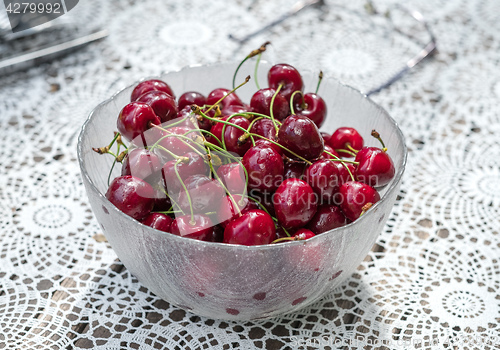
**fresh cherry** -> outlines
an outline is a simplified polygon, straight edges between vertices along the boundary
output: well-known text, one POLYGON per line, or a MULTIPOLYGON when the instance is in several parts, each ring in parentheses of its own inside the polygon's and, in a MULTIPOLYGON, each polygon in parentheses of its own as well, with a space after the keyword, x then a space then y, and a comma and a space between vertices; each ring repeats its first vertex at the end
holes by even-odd
POLYGON ((324 132, 320 132, 320 133, 322 136, 324 140, 325 144, 325 146, 328 145, 330 145, 331 134, 324 132))
POLYGON ((274 125, 271 119, 263 118, 254 122, 250 130, 251 133, 257 134, 262 136, 268 139, 275 141, 276 137, 276 130, 274 125))
POLYGON ((263 211, 257 209, 255 210, 251 210, 243 214, 239 217, 228 223, 224 231, 224 237, 223 242, 226 243, 244 245, 248 246, 269 244, 276 238, 276 232, 274 222, 270 215, 263 211))
POLYGON ((355 175, 357 181, 365 183, 373 187, 380 187, 389 183, 395 174, 395 168, 391 158, 386 151, 376 147, 363 147, 356 155, 355 161, 359 163, 356 168, 355 175))
POLYGON ((174 220, 170 217, 164 214, 160 213, 150 213, 142 222, 143 224, 162 231, 166 232, 170 232, 173 221, 174 220))
POLYGON ((262 191, 267 191, 271 192, 277 189, 283 179, 284 169, 283 159, 279 153, 278 153, 272 148, 260 145, 252 147, 247 151, 243 157, 242 163, 247 171, 248 177, 248 187, 251 189, 256 189, 262 191))
MULTIPOLYGON (((239 138, 245 133, 241 129, 222 123, 216 123, 211 129, 211 133, 214 134, 222 143, 222 134, 224 127, 224 140, 227 151, 235 153, 241 156, 243 156, 246 152, 252 145, 251 141, 247 139, 243 142, 240 142, 239 138)), ((245 117, 237 116, 230 119, 226 117, 221 120, 226 121, 246 129, 249 127, 250 123, 245 117)), ((216 143, 218 142, 210 138, 209 142, 216 143)))
MULTIPOLYGON (((178 118, 184 118, 192 116, 193 119, 189 118, 184 122, 177 126, 182 126, 190 128, 199 129, 210 131, 213 124, 210 120, 197 115, 193 113, 192 108, 190 108, 194 105, 187 105, 181 109, 178 113, 178 118), (196 125, 193 125, 193 122, 191 122, 194 118, 196 125)), ((208 115, 211 117, 214 115, 215 111, 211 110, 208 115)))
POLYGON ((338 193, 340 184, 339 175, 339 171, 336 165, 330 160, 323 159, 317 161, 308 167, 305 174, 306 181, 312 188, 318 196, 320 203, 331 203, 334 196, 338 193))
POLYGON ((280 224, 286 228, 292 228, 303 227, 313 217, 316 212, 317 206, 316 196, 311 186, 302 180, 296 179, 286 179, 279 187, 276 191, 273 197, 273 202, 277 219, 280 224))
POLYGON ((228 117, 234 114, 249 112, 249 107, 245 105, 242 106, 238 105, 230 105, 222 109, 221 114, 222 117, 228 117))
POLYGON ((139 221, 145 218, 151 211, 153 209, 155 192, 151 185, 139 178, 134 177, 130 175, 116 177, 111 183, 105 195, 108 200, 124 213, 139 221))
POLYGON ((275 150, 278 154, 283 155, 283 148, 267 139, 259 138, 255 137, 255 146, 261 146, 271 148, 275 150))
POLYGON ((246 182, 245 173, 243 167, 240 163, 235 162, 227 164, 221 165, 217 170, 217 174, 223 182, 226 187, 227 191, 231 194, 244 194, 246 190, 246 182))
MULTIPOLYGON (((266 89, 261 89, 254 93, 252 97, 250 102, 250 106, 254 112, 262 114, 269 116, 271 115, 270 110, 272 98, 276 94, 276 90, 271 88, 264 88, 266 89)), ((290 110, 289 105, 287 99, 280 94, 277 94, 274 100, 273 107, 273 117, 279 120, 283 120, 290 114, 290 110)))
POLYGON ((219 182, 204 175, 198 174, 189 177, 184 182, 187 192, 182 188, 177 198, 177 203, 185 213, 190 213, 190 202, 189 204, 188 193, 190 198, 193 212, 198 214, 213 211, 220 206, 220 202, 225 195, 225 191, 219 182))
POLYGON ((168 128, 167 131, 162 131, 158 129, 159 134, 158 139, 162 138, 158 143, 160 147, 157 147, 154 152, 160 156, 164 162, 171 160, 173 157, 169 152, 165 151, 165 149, 178 156, 180 156, 184 154, 192 151, 192 147, 194 147, 194 142, 189 140, 199 134, 196 132, 192 132, 183 137, 187 133, 192 129, 186 126, 173 126, 175 127, 168 128))
POLYGON ((174 160, 165 163, 162 169, 162 175, 165 186, 170 194, 177 193, 182 187, 174 168, 177 167, 177 172, 183 181, 193 175, 204 174, 208 174, 210 168, 205 163, 203 157, 194 152, 189 152, 184 155, 185 161, 178 162, 174 160))
POLYGON ((137 100, 137 102, 142 102, 148 104, 159 118, 163 124, 177 117, 178 110, 177 105, 174 99, 169 95, 161 91, 155 90, 154 91, 150 91, 140 96, 137 100))
MULTIPOLYGON (((324 141, 317 127, 312 120, 306 117, 297 115, 291 115, 283 121, 278 133, 278 143, 280 144, 289 150, 308 160, 314 160, 320 157, 324 150, 324 141)), ((291 158, 297 158, 287 152, 286 152, 284 153, 291 158)))
POLYGON ((254 201, 240 195, 233 195, 233 200, 232 200, 230 196, 227 196, 223 198, 220 204, 219 210, 217 212, 217 217, 222 227, 226 227, 229 222, 238 217, 240 213, 243 214, 250 210, 259 209, 259 207, 254 201), (233 201, 237 204, 235 208, 233 201))
MULTIPOLYGON (((344 149, 349 150, 348 146, 352 147, 354 150, 359 151, 363 147, 364 141, 362 137, 355 128, 348 127, 339 127, 332 135, 330 141, 330 145, 333 149, 338 150, 344 149)), ((339 151, 337 153, 343 157, 353 157, 350 153, 339 151)))
POLYGON ((171 228, 171 233, 183 237, 190 238, 205 241, 211 239, 214 230, 214 226, 210 218, 204 215, 195 214, 192 221, 191 215, 186 215, 178 217, 173 221, 171 228))
POLYGON ((307 166, 305 162, 301 162, 289 161, 285 163, 284 172, 284 178, 286 179, 295 178, 299 179, 304 180, 304 175, 307 168, 307 166))
POLYGON ((374 204, 380 200, 380 194, 372 187, 363 183, 353 181, 349 181, 340 186, 339 192, 341 200, 340 207, 347 218, 353 221, 359 218, 361 214, 370 208, 374 204))
POLYGON ((122 163, 122 169, 121 174, 122 176, 129 175, 145 180, 152 175, 157 173, 161 169, 162 165, 157 155, 153 153, 149 150, 142 148, 136 148, 128 152, 122 163))
POLYGON ((313 237, 316 235, 311 230, 304 228, 299 228, 292 236, 299 240, 305 240, 313 237))
POLYGON ((118 130, 124 138, 130 141, 142 134, 150 128, 150 123, 158 125, 161 124, 161 121, 150 106, 148 104, 140 102, 131 102, 122 109, 118 117, 117 124, 118 130))
POLYGON ((200 107, 204 106, 206 103, 206 97, 200 93, 198 92, 192 91, 191 91, 183 93, 179 98, 178 101, 178 107, 181 111, 184 107, 192 105, 196 105, 200 107))
POLYGON ((340 156, 332 147, 325 143, 325 147, 324 151, 321 156, 321 159, 336 159, 340 158, 340 156), (331 155, 325 152, 328 152, 334 155, 334 156, 331 155), (333 157, 336 156, 337 158, 333 157))
POLYGON ((230 90, 223 88, 217 88, 209 93, 207 97, 206 104, 208 105, 212 105, 218 102, 222 97, 226 96, 221 103, 221 110, 231 105, 235 105, 244 106, 244 104, 238 96, 234 92, 229 95, 230 90))
POLYGON ((303 91, 303 81, 301 76, 297 69, 292 66, 288 64, 279 64, 272 66, 268 73, 268 83, 270 88, 277 90, 280 85, 283 85, 279 93, 287 100, 285 101, 290 101, 291 96, 293 92, 298 91, 303 91))
POLYGON ((332 162, 336 165, 339 171, 339 178, 340 182, 339 185, 341 185, 346 182, 351 181, 352 181, 352 178, 350 174, 355 174, 355 170, 356 168, 354 164, 350 163, 343 163, 339 161, 332 162))
POLYGON ((318 128, 324 123, 327 113, 327 107, 325 101, 318 95, 314 93, 308 93, 303 95, 303 99, 299 99, 295 101, 295 112, 312 120, 316 124, 318 128))
POLYGON ((140 83, 135 87, 131 95, 131 102, 135 101, 142 95, 147 92, 152 91, 161 91, 169 95, 175 99, 175 96, 172 90, 168 84, 160 80, 153 79, 151 80, 147 80, 140 83))
POLYGON ((334 205, 323 205, 318 207, 318 209, 316 213, 307 225, 307 228, 316 234, 320 234, 345 225, 347 224, 347 220, 344 214, 338 206, 334 205))

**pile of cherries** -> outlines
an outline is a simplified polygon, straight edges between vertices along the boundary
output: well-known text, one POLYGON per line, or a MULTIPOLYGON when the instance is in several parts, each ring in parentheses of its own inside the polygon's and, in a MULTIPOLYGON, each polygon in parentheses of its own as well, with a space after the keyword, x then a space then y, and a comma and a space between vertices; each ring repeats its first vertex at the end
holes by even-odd
POLYGON ((378 133, 374 130, 371 135, 380 140, 382 147, 364 147, 364 139, 354 128, 342 127, 330 134, 318 131, 327 116, 326 102, 315 92, 304 93, 303 79, 297 69, 287 64, 277 64, 268 71, 268 88, 257 89, 248 105, 238 97, 234 89, 217 88, 206 96, 194 91, 185 92, 177 100, 169 84, 159 80, 149 80, 138 83, 131 95, 131 102, 124 107, 118 116, 117 125, 118 132, 109 146, 93 149, 99 153, 111 153, 117 162, 122 164, 121 175, 112 180, 106 193, 107 199, 126 214, 146 225, 176 235, 206 241, 245 245, 261 245, 293 240, 303 240, 355 221, 380 199, 377 189, 389 183, 394 176, 395 168, 378 133), (117 146, 116 154, 110 150, 113 145, 117 146))

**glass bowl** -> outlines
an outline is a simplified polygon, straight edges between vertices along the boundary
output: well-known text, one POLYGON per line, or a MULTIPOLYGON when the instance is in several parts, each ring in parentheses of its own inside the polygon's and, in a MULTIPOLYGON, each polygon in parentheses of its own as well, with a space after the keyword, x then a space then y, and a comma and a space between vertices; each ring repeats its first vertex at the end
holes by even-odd
MULTIPOLYGON (((348 126, 356 128, 364 138, 367 145, 378 146, 378 142, 369 135, 375 128, 383 137, 396 169, 396 176, 381 192, 381 200, 353 223, 316 236, 308 240, 253 247, 199 241, 156 230, 142 224, 121 212, 105 198, 108 173, 113 157, 97 155, 91 148, 101 146, 112 138, 119 112, 129 101, 131 92, 136 84, 129 86, 95 108, 84 125, 78 140, 78 157, 84 184, 94 213, 112 247, 121 261, 139 281, 159 297, 172 304, 198 315, 219 319, 246 320, 265 318, 295 311, 317 300, 337 287, 354 272, 374 243, 388 218, 397 196, 406 161, 406 148, 403 135, 395 122, 386 111, 356 90, 326 76, 318 92, 328 105, 328 116, 321 130, 332 133, 337 127, 348 126)), ((215 65, 189 67, 156 77, 167 82, 177 95, 192 90, 207 94, 216 87, 230 87, 236 64, 214 64, 215 65)), ((307 91, 314 91, 317 83, 317 74, 299 68, 307 91)), ((237 92, 242 100, 248 102, 256 88, 251 80, 237 92)), ((264 87, 270 64, 261 63, 258 75, 260 84, 264 87)), ((247 64, 239 72, 237 82, 253 72, 253 64, 247 64)), ((115 167, 113 176, 119 176, 119 167, 115 167)))

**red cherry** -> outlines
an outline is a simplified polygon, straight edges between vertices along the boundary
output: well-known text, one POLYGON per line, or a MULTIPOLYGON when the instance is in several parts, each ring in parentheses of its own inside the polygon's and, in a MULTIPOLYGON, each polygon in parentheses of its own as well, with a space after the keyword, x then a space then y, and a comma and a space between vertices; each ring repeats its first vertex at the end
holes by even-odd
POLYGON ((230 194, 244 194, 246 189, 246 182, 245 173, 243 167, 240 163, 235 162, 233 163, 225 164, 220 166, 217 170, 217 174, 223 182, 227 189, 230 194))
POLYGON ((317 207, 317 203, 316 196, 311 186, 304 181, 297 179, 286 179, 279 187, 276 191, 273 197, 273 202, 277 219, 280 224, 286 228, 295 228, 304 226, 315 214, 317 207))
POLYGON ((174 220, 170 217, 164 214, 160 213, 150 213, 142 222, 143 224, 162 231, 166 232, 170 232, 173 221, 174 220))
POLYGON ((277 90, 279 85, 283 85, 279 93, 288 101, 290 101, 290 98, 293 92, 298 91, 303 91, 303 87, 304 89, 302 78, 300 74, 297 69, 290 65, 286 64, 279 64, 272 66, 268 73, 268 83, 270 88, 277 90))
MULTIPOLYGON (((344 149, 348 149, 348 145, 359 151, 363 147, 364 141, 360 134, 358 133, 356 129, 349 127, 341 127, 336 130, 332 135, 330 141, 330 145, 333 149, 337 150, 344 149)), ((352 157, 352 155, 344 152, 338 151, 339 155, 343 157, 352 157)))
MULTIPOLYGON (((190 140, 183 137, 179 137, 186 134, 191 130, 193 130, 188 127, 184 126, 176 126, 169 128, 165 131, 158 130, 158 139, 162 139, 157 143, 162 147, 155 148, 155 153, 159 155, 164 162, 174 159, 172 155, 165 151, 165 149, 178 156, 184 155, 185 153, 192 152, 192 148, 190 146, 194 146, 194 143, 190 140), (179 134, 180 136, 174 136, 179 134)), ((198 133, 194 132, 185 135, 190 138, 194 137, 198 133)))
POLYGON ((124 138, 130 141, 142 134, 150 128, 150 123, 157 125, 161 124, 160 120, 156 115, 152 108, 147 104, 139 102, 133 102, 126 105, 121 111, 118 117, 117 124, 118 130, 124 138))
POLYGON ((173 221, 171 228, 171 233, 183 237, 190 238, 204 241, 209 240, 212 236, 214 230, 214 226, 210 218, 204 215, 195 214, 193 217, 193 221, 191 221, 191 215, 186 215, 178 217, 173 221))
POLYGON ((247 171, 248 177, 248 188, 272 192, 278 187, 283 179, 284 166, 282 157, 272 148, 264 146, 254 146, 249 149, 243 157, 242 163, 247 171))
POLYGON ((328 133, 324 132, 320 132, 320 133, 322 136, 324 140, 325 144, 325 146, 330 144, 331 135, 328 133))
POLYGON ((330 160, 323 159, 317 161, 308 167, 305 174, 306 181, 312 188, 318 196, 321 203, 330 203, 335 195, 338 193, 340 184, 339 175, 339 171, 336 165, 330 160))
POLYGON ((325 120, 327 113, 327 107, 325 101, 318 95, 314 93, 308 93, 304 95, 303 99, 298 99, 295 104, 295 112, 312 120, 316 124, 319 129, 325 120))
POLYGON ((299 179, 304 180, 305 174, 305 172, 307 168, 307 166, 305 162, 298 162, 290 161, 285 163, 284 178, 286 179, 295 178, 299 179))
POLYGON ((269 141, 270 140, 259 138, 261 139, 255 138, 255 146, 261 146, 271 148, 275 150, 278 154, 283 155, 283 148, 282 148, 278 145, 269 141))
POLYGON ((360 163, 356 166, 355 176, 357 181, 365 183, 373 187, 380 187, 389 183, 395 174, 395 168, 392 160, 385 150, 375 147, 364 147, 356 155, 355 161, 360 163))
POLYGON ((122 163, 122 167, 121 176, 132 175, 143 180, 147 179, 152 175, 157 173, 162 167, 161 163, 157 155, 146 149, 142 148, 137 148, 130 151, 124 159, 122 163))
POLYGON ((206 105, 213 105, 223 97, 229 95, 223 99, 221 103, 221 110, 231 105, 235 105, 244 106, 244 104, 238 96, 234 92, 228 95, 230 90, 223 88, 218 88, 209 93, 207 97, 206 105))
POLYGON ((271 243, 276 238, 276 232, 274 222, 269 214, 261 210, 255 209, 257 210, 251 210, 243 214, 239 217, 228 223, 224 231, 224 243, 236 244, 249 246, 256 245, 262 245, 271 243))
POLYGON ((198 92, 192 91, 191 91, 183 93, 179 98, 178 101, 178 107, 181 111, 184 107, 192 105, 196 105, 200 107, 204 106, 206 103, 206 97, 200 93, 198 92))
POLYGON ((352 178, 349 172, 354 176, 356 168, 354 164, 350 163, 343 163, 339 161, 332 162, 336 165, 339 171, 339 178, 340 182, 339 185, 341 185, 346 182, 351 181, 352 181, 352 178), (349 171, 345 168, 348 167, 349 171))
POLYGON ((224 229, 225 228, 220 225, 216 225, 218 226, 215 226, 211 236, 209 236, 206 240, 210 242, 223 243, 223 239, 224 229))
MULTIPOLYGON (((308 160, 313 160, 320 157, 324 150, 324 141, 316 125, 309 118, 297 115, 291 115, 284 120, 278 132, 278 143, 298 155, 303 157, 308 160)), ((287 152, 286 152, 284 153, 291 158, 297 158, 287 152)))
MULTIPOLYGON (((241 129, 222 123, 216 123, 211 129, 211 133, 215 135, 218 139, 222 141, 222 132, 225 126, 224 136, 224 140, 227 151, 235 153, 241 156, 243 156, 246 152, 252 145, 251 141, 247 139, 245 142, 239 142, 239 138, 245 133, 241 129)), ((249 127, 250 123, 245 117, 235 116, 227 121, 231 123, 239 126, 246 130, 249 127)), ((221 119, 225 121, 228 119, 228 117, 221 119)), ((214 143, 211 139, 210 142, 214 143)))
POLYGON ((335 228, 343 226, 347 224, 347 220, 345 216, 339 207, 334 205, 321 205, 314 216, 307 225, 307 228, 316 234, 320 234, 331 230, 335 228))
POLYGON ((214 209, 219 207, 222 199, 225 195, 225 191, 218 181, 210 178, 204 175, 197 174, 191 176, 184 181, 185 186, 188 192, 183 189, 181 189, 177 198, 177 203, 185 213, 190 213, 190 205, 187 193, 190 196, 192 208, 194 213, 205 213, 210 211, 214 211, 214 209))
POLYGON ((330 146, 326 144, 325 143, 325 147, 324 151, 321 156, 321 159, 336 159, 340 158, 340 155, 330 146), (338 158, 336 158, 327 153, 325 152, 328 152, 332 154, 338 158))
MULTIPOLYGON (((261 89, 254 93, 252 97, 250 102, 250 106, 254 112, 262 114, 269 116, 271 115, 270 110, 271 102, 274 95, 276 94, 276 90, 271 88, 264 88, 266 89, 261 89)), ((273 107, 273 117, 278 120, 283 120, 290 114, 290 110, 289 105, 287 99, 280 94, 277 94, 274 100, 273 107)))
POLYGON ((276 132, 275 127, 271 119, 263 118, 254 122, 250 130, 251 133, 257 134, 274 141, 276 138, 276 132))
POLYGON ((251 189, 250 188, 248 195, 252 198, 256 200, 257 201, 253 203, 256 203, 259 207, 259 209, 265 208, 265 212, 266 210, 270 215, 274 217, 275 215, 273 200, 273 193, 269 191, 264 191, 262 192, 257 190, 251 189))
MULTIPOLYGON (((194 119, 189 118, 181 124, 176 126, 182 126, 194 129, 200 129, 209 131, 212 127, 212 122, 208 119, 204 118, 200 118, 195 114, 193 112, 191 107, 194 105, 187 105, 180 110, 177 115, 178 119, 183 118, 190 117, 190 116, 194 119), (196 125, 193 125, 193 119, 196 125)), ((211 110, 208 115, 209 117, 213 117, 215 111, 211 110)))
POLYGON ((177 105, 174 99, 169 95, 161 91, 153 90, 155 91, 150 91, 140 96, 137 100, 137 102, 142 102, 148 104, 159 118, 163 124, 171 120, 176 118, 178 112, 177 105))
MULTIPOLYGON (((167 211, 171 209, 172 205, 171 201, 168 195, 167 195, 161 190, 155 190, 155 201, 153 209, 153 211, 167 211)), ((158 185, 163 187, 163 183, 161 179, 160 180, 160 184, 158 185)))
POLYGON ((359 182, 349 181, 342 185, 339 190, 341 200, 340 207, 347 218, 353 221, 360 217, 363 211, 367 209, 366 205, 370 203, 372 205, 380 200, 380 195, 373 187, 359 182))
POLYGON ((249 107, 245 105, 244 106, 236 105, 230 105, 222 109, 221 114, 222 117, 228 117, 232 115, 240 113, 249 112, 249 107))
POLYGON ((222 199, 219 209, 217 212, 217 217, 222 227, 226 227, 229 222, 238 217, 239 217, 239 213, 243 214, 250 210, 259 209, 259 207, 254 201, 242 196, 238 195, 233 195, 233 198, 236 204, 237 208, 235 206, 231 197, 227 196, 222 199))
POLYGON ((106 193, 106 198, 120 210, 126 214, 139 221, 145 218, 151 211, 154 205, 155 191, 148 183, 138 178, 128 175, 115 178, 111 183, 106 193))
POLYGON ((315 236, 315 234, 311 231, 309 229, 301 228, 302 229, 298 229, 293 235, 293 237, 295 237, 300 240, 305 240, 311 238, 315 236))
POLYGON ((131 95, 131 102, 135 101, 142 95, 147 92, 152 91, 161 91, 169 95, 175 99, 175 96, 172 90, 168 84, 160 80, 153 79, 151 80, 143 81, 136 86, 133 91, 131 95))
MULTIPOLYGON (((202 157, 196 153, 192 152, 188 152, 183 156, 187 158, 187 162, 181 162, 177 163, 177 170, 182 180, 185 181, 189 177, 193 175, 202 174, 208 174, 209 170, 202 157)), ((172 160, 164 164, 162 168, 162 176, 165 186, 170 194, 177 193, 182 187, 180 182, 175 171, 176 160, 172 160)))

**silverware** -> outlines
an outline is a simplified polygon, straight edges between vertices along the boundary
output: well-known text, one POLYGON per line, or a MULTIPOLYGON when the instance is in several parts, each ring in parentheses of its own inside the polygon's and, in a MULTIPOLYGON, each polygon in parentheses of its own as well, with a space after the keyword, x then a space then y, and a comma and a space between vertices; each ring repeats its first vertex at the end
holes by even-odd
POLYGON ((87 35, 41 48, 36 49, 26 53, 8 58, 0 61, 0 75, 1 75, 22 69, 30 68, 29 67, 36 63, 42 63, 60 56, 67 53, 72 50, 83 46, 100 39, 105 38, 108 34, 108 30, 101 30, 87 35))
POLYGON ((324 0, 300 0, 293 5, 291 9, 278 18, 261 28, 252 33, 249 34, 241 38, 236 37, 229 33, 229 38, 242 44, 261 33, 266 31, 275 26, 281 23, 287 19, 295 15, 304 9, 311 6, 320 6, 324 5, 324 0))

